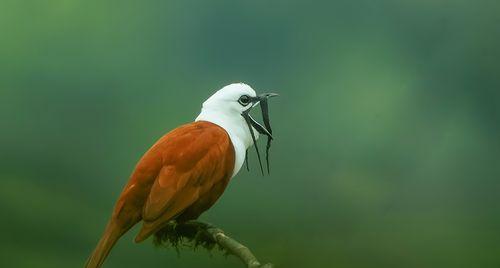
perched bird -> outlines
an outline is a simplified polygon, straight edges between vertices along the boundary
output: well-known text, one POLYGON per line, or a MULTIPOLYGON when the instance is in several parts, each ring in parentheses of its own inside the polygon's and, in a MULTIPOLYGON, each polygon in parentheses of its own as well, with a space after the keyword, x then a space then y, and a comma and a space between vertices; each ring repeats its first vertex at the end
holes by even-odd
MULTIPOLYGON (((112 215, 98 244, 86 264, 87 268, 100 267, 112 248, 120 237, 136 224, 142 221, 142 227, 135 239, 139 243, 163 228, 169 221, 174 220, 180 222, 195 219, 214 204, 224 191, 230 179, 238 173, 247 156, 247 149, 255 143, 259 133, 268 136, 268 151, 272 137, 268 114, 267 99, 278 94, 269 93, 258 95, 249 85, 237 83, 223 87, 204 102, 200 113, 194 122, 176 128, 159 139, 142 157, 135 168, 115 205, 112 215), (260 104, 264 125, 261 125, 249 115, 249 110, 260 104)), ((256 147, 260 164, 260 156, 256 147)))

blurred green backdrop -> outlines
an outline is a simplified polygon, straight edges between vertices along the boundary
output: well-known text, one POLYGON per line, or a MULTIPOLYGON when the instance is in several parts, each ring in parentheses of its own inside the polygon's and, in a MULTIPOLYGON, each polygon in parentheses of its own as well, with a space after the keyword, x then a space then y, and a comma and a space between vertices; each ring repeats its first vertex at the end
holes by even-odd
MULTIPOLYGON (((202 102, 217 89, 230 82, 245 81, 261 92, 276 91, 282 96, 271 101, 271 116, 276 138, 271 152, 272 176, 261 177, 253 152, 250 172, 240 171, 218 203, 201 218, 217 225, 252 248, 260 259, 285 267, 497 267, 500 263, 500 81, 500 5, 498 1, 393 0, 308 2, 304 1, 192 1, 2 0, 0 4, 0 205, 0 267, 81 267, 101 234, 115 200, 137 160, 154 141, 172 128, 195 119, 202 102)), ((106 267, 241 267, 239 260, 216 253, 182 251, 179 258, 174 250, 155 249, 150 241, 138 245, 131 242, 137 228, 121 239, 107 260, 106 267)))

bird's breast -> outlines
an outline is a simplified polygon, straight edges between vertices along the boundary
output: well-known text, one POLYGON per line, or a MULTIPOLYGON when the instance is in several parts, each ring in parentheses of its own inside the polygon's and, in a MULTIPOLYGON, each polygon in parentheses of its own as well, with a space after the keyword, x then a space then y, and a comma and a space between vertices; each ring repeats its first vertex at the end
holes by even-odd
MULTIPOLYGON (((251 146, 253 142, 248 126, 245 121, 243 117, 239 114, 232 114, 222 113, 218 111, 214 111, 209 109, 202 109, 201 113, 198 116, 195 121, 207 121, 215 124, 221 127, 227 132, 229 136, 235 152, 235 158, 234 169, 231 178, 237 174, 241 168, 244 162, 247 148, 251 146)), ((255 129, 254 132, 257 140, 258 136, 258 132, 255 129)))

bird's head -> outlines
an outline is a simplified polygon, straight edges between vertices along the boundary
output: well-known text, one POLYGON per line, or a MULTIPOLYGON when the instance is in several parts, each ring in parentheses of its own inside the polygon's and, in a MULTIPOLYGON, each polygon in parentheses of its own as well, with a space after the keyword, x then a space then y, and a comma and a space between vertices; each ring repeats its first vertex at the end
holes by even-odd
MULTIPOLYGON (((248 130, 244 132, 249 132, 253 143, 255 145, 259 133, 268 137, 267 149, 266 151, 268 152, 271 140, 273 139, 271 126, 269 120, 268 99, 271 97, 278 96, 278 94, 272 93, 265 93, 257 95, 255 91, 249 85, 242 83, 235 83, 226 86, 216 92, 203 103, 203 110, 219 113, 220 116, 226 116, 229 118, 238 119, 234 121, 243 121, 248 130), (250 111, 256 106, 260 106, 264 125, 262 125, 249 115, 250 111)), ((260 155, 257 146, 255 146, 259 160, 260 164, 260 155)))
POLYGON ((218 90, 203 103, 203 108, 214 110, 218 110, 227 113, 240 114, 245 111, 251 108, 251 99, 256 97, 256 92, 248 85, 241 83, 235 83, 226 86, 218 90))

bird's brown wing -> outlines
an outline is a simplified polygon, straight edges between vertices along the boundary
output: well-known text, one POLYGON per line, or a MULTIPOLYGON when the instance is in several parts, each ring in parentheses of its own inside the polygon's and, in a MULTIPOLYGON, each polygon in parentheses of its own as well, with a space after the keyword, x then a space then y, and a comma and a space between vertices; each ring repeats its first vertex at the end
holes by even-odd
POLYGON ((181 213, 197 201, 200 197, 210 193, 213 186, 223 180, 228 180, 232 173, 234 166, 234 149, 227 132, 215 124, 207 122, 195 122, 193 126, 183 131, 179 131, 161 146, 162 166, 151 188, 142 212, 143 226, 135 241, 140 242, 159 229, 170 220, 181 213))
POLYGON ((184 125, 175 129, 162 137, 146 152, 136 166, 127 184, 124 188, 116 204, 111 218, 98 244, 87 262, 86 267, 100 267, 118 239, 133 226, 143 218, 145 224, 135 241, 141 241, 145 239, 165 222, 171 219, 195 202, 199 205, 190 208, 191 215, 200 213, 217 199, 210 194, 220 195, 224 189, 219 186, 225 184, 231 175, 234 167, 234 149, 226 131, 220 127, 212 123, 200 121, 184 125), (209 200, 201 203, 198 199, 202 195, 202 200, 209 200), (213 190, 209 189, 215 184, 213 190))

